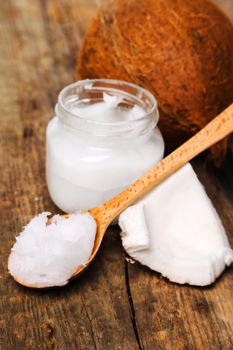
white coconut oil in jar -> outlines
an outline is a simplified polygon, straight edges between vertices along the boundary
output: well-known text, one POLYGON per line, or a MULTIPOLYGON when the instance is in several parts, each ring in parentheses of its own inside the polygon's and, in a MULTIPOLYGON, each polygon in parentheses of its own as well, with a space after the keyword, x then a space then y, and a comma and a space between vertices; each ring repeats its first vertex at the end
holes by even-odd
POLYGON ((110 80, 84 80, 70 85, 64 88, 59 95, 56 107, 56 116, 48 123, 46 141, 46 173, 48 189, 52 199, 59 208, 66 212, 73 212, 77 210, 85 210, 98 206, 118 193, 128 186, 163 158, 164 150, 164 143, 160 132, 156 125, 159 117, 156 101, 149 92, 136 85, 120 81, 110 80))

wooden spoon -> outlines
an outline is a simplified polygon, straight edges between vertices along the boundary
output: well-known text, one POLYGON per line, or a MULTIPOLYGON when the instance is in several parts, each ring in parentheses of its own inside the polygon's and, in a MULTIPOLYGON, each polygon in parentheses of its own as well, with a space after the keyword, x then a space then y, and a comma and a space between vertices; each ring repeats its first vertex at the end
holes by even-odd
MULTIPOLYGON (((136 181, 130 186, 122 192, 103 204, 93 209, 89 210, 89 212, 94 218, 97 224, 97 231, 93 251, 86 265, 77 267, 77 271, 71 276, 71 280, 77 277, 80 273, 84 271, 94 258, 98 251, 106 231, 111 222, 124 210, 161 182, 180 168, 197 155, 233 132, 233 104, 232 104, 215 118, 204 128, 173 152, 170 154, 136 181)), ((13 277, 20 283, 25 286, 33 288, 37 288, 39 287, 29 286, 13 277)), ((70 215, 67 213, 66 217, 70 215)))

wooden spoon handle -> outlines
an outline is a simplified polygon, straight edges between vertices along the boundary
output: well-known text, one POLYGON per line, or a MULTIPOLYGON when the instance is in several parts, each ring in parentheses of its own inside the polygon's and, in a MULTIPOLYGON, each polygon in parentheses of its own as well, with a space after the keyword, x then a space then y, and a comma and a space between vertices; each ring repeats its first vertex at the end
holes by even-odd
POLYGON ((233 103, 220 114, 216 117, 205 127, 181 146, 165 158, 159 163, 151 169, 124 191, 94 210, 101 210, 104 220, 106 226, 125 209, 136 201, 151 189, 180 168, 197 155, 225 137, 233 132, 233 103))

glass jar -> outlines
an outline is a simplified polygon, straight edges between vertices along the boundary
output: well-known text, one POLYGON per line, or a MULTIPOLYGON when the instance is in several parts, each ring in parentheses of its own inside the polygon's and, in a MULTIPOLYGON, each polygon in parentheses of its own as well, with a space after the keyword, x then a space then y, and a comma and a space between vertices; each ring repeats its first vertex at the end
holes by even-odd
POLYGON ((110 80, 85 80, 77 82, 66 87, 60 92, 55 110, 56 115, 48 124, 46 135, 46 174, 48 189, 51 197, 55 204, 65 212, 71 212, 93 208, 110 199, 128 186, 163 158, 164 150, 164 143, 160 131, 156 126, 159 118, 156 100, 151 93, 136 85, 120 81, 110 80), (114 107, 121 118, 112 120, 108 112, 99 113, 99 106, 106 96, 118 99, 118 104, 114 107), (79 108, 92 108, 92 118, 87 118, 81 116, 79 108), (126 113, 131 113, 133 108, 141 109, 139 115, 131 120, 125 117, 126 113))

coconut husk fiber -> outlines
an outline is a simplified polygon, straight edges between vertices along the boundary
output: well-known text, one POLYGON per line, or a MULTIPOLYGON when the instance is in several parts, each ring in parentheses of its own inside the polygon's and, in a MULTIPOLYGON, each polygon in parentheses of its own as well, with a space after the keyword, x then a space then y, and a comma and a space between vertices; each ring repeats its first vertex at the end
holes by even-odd
MULTIPOLYGON (((120 79, 136 83, 152 92, 157 99, 160 113, 160 119, 159 126, 164 136, 168 152, 177 147, 204 126, 233 101, 233 25, 217 6, 207 0, 146 0, 142 1, 134 0, 105 0, 87 31, 83 44, 78 56, 77 69, 78 78, 105 78, 120 79)), ((221 164, 227 148, 227 139, 220 144, 215 146, 211 152, 216 164, 221 164)))

